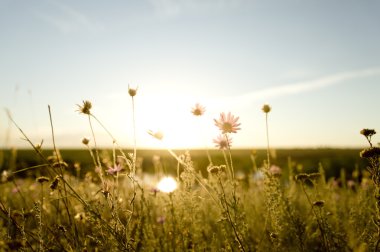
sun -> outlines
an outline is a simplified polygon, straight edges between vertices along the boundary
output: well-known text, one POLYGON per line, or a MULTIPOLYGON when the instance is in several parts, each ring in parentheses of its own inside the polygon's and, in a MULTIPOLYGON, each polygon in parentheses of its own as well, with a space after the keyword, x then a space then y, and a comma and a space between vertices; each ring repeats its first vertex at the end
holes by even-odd
POLYGON ((158 182, 157 187, 159 190, 165 193, 170 193, 177 189, 178 186, 176 180, 174 178, 170 177, 164 177, 158 182))

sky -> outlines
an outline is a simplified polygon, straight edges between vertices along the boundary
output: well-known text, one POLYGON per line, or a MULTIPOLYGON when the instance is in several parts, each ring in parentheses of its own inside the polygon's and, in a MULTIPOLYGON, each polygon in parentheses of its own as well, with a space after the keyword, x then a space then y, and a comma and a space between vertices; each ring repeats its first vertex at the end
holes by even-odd
MULTIPOLYGON (((58 148, 84 147, 80 139, 87 137, 94 143, 88 118, 76 110, 83 100, 90 100, 93 106, 92 112, 123 147, 132 147, 134 142, 133 110, 135 114, 136 141, 138 148, 215 148, 213 140, 220 133, 213 121, 223 112, 238 116, 242 129, 232 136, 232 148, 261 148, 266 146, 265 114, 260 109, 267 102, 273 109, 268 115, 269 138, 271 147, 285 148, 324 147, 354 148, 366 146, 366 141, 358 132, 363 128, 374 128, 380 132, 380 32, 380 1, 372 0, 144 0, 137 1, 127 0, 104 1, 52 0, 27 1, 17 0, 0 0, 0 147, 30 147, 7 117, 6 110, 34 144, 43 141, 46 147, 52 147, 52 137, 48 106, 51 110, 55 140, 58 148), (189 112, 196 103, 203 104, 207 108, 204 116, 196 117, 189 112), (165 138, 161 142, 147 134, 149 130, 163 132, 165 138), (138 89, 134 101, 134 111, 128 87, 138 89)), ((112 146, 112 140, 98 122, 92 120, 98 146, 112 146)), ((380 138, 374 135, 374 143, 380 142, 380 138)))

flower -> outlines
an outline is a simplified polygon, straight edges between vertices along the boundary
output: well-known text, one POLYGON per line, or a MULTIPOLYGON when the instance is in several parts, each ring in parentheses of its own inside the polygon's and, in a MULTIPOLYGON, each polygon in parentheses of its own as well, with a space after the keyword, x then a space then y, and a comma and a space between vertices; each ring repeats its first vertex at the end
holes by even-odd
POLYGON ((159 140, 162 140, 164 135, 163 134, 161 131, 154 132, 151 130, 149 130, 148 133, 149 134, 155 138, 159 140))
POLYGON ((120 164, 118 164, 113 167, 109 167, 107 171, 110 175, 116 174, 122 170, 122 168, 120 164))
POLYGON ((198 103, 196 103, 194 107, 191 109, 191 113, 196 116, 200 116, 204 114, 205 112, 205 107, 201 105, 198 103))
POLYGON ((216 139, 213 139, 213 141, 216 145, 214 146, 217 147, 222 150, 226 150, 226 149, 230 148, 232 141, 232 140, 229 136, 225 135, 218 135, 216 139))
POLYGON ((264 104, 262 108, 262 111, 265 113, 269 113, 271 111, 271 107, 267 104, 264 104))
POLYGON ((365 158, 376 158, 380 157, 380 148, 378 147, 370 147, 365 149, 360 152, 360 157, 365 158))
POLYGON ((78 113, 81 113, 89 115, 91 114, 90 110, 92 107, 92 105, 90 101, 86 100, 87 101, 83 101, 83 105, 82 106, 77 104, 78 108, 79 107, 78 111, 80 112, 78 113))
POLYGON ((280 167, 273 165, 269 168, 269 170, 270 174, 276 177, 281 176, 282 170, 280 167))
POLYGON ((215 119, 214 120, 215 124, 222 132, 223 133, 236 133, 238 129, 239 130, 240 130, 239 126, 242 124, 238 123, 237 122, 239 118, 240 117, 234 117, 230 112, 226 115, 225 113, 221 113, 220 116, 219 120, 215 119))
POLYGON ((137 87, 135 88, 130 88, 128 84, 128 92, 131 97, 134 97, 136 95, 138 87, 137 89, 137 87))

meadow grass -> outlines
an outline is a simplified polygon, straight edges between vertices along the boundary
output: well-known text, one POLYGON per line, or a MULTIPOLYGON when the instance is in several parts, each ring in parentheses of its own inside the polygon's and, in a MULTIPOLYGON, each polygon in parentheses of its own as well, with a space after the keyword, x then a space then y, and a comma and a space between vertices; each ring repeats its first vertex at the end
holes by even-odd
MULTIPOLYGON (((2 171, 0 189, 0 251, 16 250, 21 251, 375 251, 379 249, 380 233, 380 193, 379 148, 373 146, 371 137, 377 132, 366 129, 361 132, 367 139, 370 147, 362 151, 359 161, 359 150, 319 150, 319 158, 310 158, 302 163, 305 153, 314 154, 312 150, 278 150, 275 154, 269 147, 269 104, 263 107, 267 132, 267 150, 231 150, 231 138, 240 130, 237 116, 223 113, 214 122, 222 133, 214 141, 220 150, 184 150, 146 151, 137 150, 136 145, 130 150, 123 150, 102 122, 91 113, 91 103, 86 101, 78 107, 80 112, 88 117, 92 139, 83 139, 86 151, 60 150, 54 144, 54 130, 52 114, 49 110, 54 148, 46 151, 39 145, 33 144, 14 120, 10 118, 33 149, 33 156, 26 150, 1 151, 0 164, 2 171), (99 123, 110 136, 113 146, 111 150, 100 150, 96 144, 96 137, 92 129, 92 123, 99 123), (340 169, 334 169, 335 162, 330 155, 340 155, 340 169), (173 176, 170 186, 160 181, 168 176, 173 176), (338 153, 349 153, 346 159, 338 153)), ((191 111, 196 116, 202 116, 206 109, 198 103, 191 111)), ((132 103, 138 88, 129 91, 132 103)), ((162 135, 157 132, 149 133, 160 141, 162 135)))

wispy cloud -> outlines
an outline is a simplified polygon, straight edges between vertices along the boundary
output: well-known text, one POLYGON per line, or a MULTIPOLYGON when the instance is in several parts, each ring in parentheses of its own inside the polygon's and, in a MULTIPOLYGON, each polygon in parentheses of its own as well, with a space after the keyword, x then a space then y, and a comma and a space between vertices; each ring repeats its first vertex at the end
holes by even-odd
POLYGON ((175 17, 181 14, 191 12, 203 12, 207 11, 207 12, 215 10, 223 10, 228 9, 232 7, 239 6, 244 0, 148 0, 153 6, 158 15, 164 17, 175 17))
POLYGON ((52 8, 52 11, 41 11, 41 10, 36 13, 37 17, 41 19, 59 30, 64 33, 70 33, 85 30, 91 32, 96 32, 103 29, 103 26, 100 24, 95 22, 82 12, 70 6, 66 5, 61 2, 57 1, 47 1, 49 9, 52 8))
POLYGON ((245 101, 266 100, 270 98, 273 98, 282 96, 293 95, 301 93, 310 92, 315 90, 329 87, 335 85, 342 84, 346 81, 354 79, 380 75, 380 67, 375 67, 366 69, 339 73, 322 77, 308 81, 282 85, 255 91, 239 96, 234 98, 234 100, 245 101))

